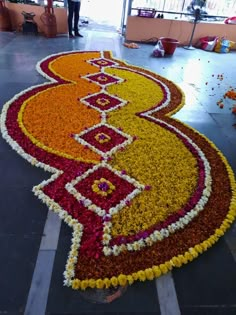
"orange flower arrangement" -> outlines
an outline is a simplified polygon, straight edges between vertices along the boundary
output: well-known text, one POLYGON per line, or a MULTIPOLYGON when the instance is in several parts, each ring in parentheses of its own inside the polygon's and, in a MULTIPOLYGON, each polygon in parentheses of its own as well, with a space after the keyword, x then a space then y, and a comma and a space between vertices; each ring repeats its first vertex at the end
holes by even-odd
MULTIPOLYGON (((151 280, 166 273, 174 267, 179 267, 191 261, 214 244, 225 232, 235 218, 236 208, 236 186, 233 172, 226 160, 213 143, 197 132, 170 116, 184 105, 184 96, 181 90, 172 82, 150 71, 127 64, 112 57, 111 52, 69 52, 50 56, 38 63, 37 70, 52 82, 30 88, 16 96, 4 106, 1 117, 1 127, 2 135, 13 148, 33 165, 40 167, 53 174, 51 178, 34 187, 33 191, 50 209, 58 214, 73 230, 72 244, 66 266, 64 284, 74 289, 103 288, 130 285, 135 281, 151 280), (224 188, 224 196, 220 193, 224 188)), ((235 92, 231 91, 226 96, 235 97, 235 92)))

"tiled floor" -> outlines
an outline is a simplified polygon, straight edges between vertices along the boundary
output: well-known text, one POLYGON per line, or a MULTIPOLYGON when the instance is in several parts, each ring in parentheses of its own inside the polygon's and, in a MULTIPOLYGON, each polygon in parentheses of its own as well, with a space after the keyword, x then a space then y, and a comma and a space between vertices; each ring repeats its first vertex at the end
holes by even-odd
MULTIPOLYGON (((43 37, 0 32, 0 106, 19 92, 31 86, 45 82, 45 79, 36 72, 35 67, 37 62, 48 55, 64 51, 81 50, 111 50, 115 56, 133 64, 150 69, 168 78, 178 84, 186 94, 186 105, 174 116, 195 128, 212 140, 225 155, 236 173, 236 129, 232 126, 236 121, 236 117, 230 112, 230 103, 223 109, 219 109, 216 103, 231 85, 236 87, 236 52, 225 54, 210 53, 199 50, 190 51, 179 47, 172 57, 158 58, 150 57, 154 46, 141 44, 139 49, 132 50, 122 46, 123 40, 118 34, 105 31, 88 30, 83 29, 84 38, 69 39, 65 36, 49 39, 43 37), (217 80, 217 74, 224 74, 224 81, 217 80)), ((79 293, 63 286, 63 273, 70 244, 70 229, 62 222, 48 295, 36 290, 36 294, 47 300, 36 302, 41 304, 45 303, 45 314, 55 315, 64 314, 105 313, 109 314, 130 313, 172 315, 178 315, 180 310, 183 315, 207 314, 212 315, 236 315, 236 226, 234 225, 218 243, 196 260, 182 268, 173 270, 172 275, 178 302, 177 308, 166 307, 173 302, 173 296, 168 296, 168 289, 163 287, 163 292, 159 300, 156 282, 137 283, 130 287, 121 298, 108 305, 100 305, 89 303, 81 298, 79 293)), ((0 226, 0 314, 24 314, 26 305, 30 315, 44 315, 29 306, 29 292, 31 284, 47 214, 47 208, 34 197, 31 191, 32 187, 48 177, 42 170, 34 168, 9 148, 11 147, 0 137, 0 195, 0 211, 1 215, 0 226)), ((55 252, 48 252, 48 259, 53 262, 55 252)), ((40 287, 40 283, 36 283, 34 290, 40 287)))

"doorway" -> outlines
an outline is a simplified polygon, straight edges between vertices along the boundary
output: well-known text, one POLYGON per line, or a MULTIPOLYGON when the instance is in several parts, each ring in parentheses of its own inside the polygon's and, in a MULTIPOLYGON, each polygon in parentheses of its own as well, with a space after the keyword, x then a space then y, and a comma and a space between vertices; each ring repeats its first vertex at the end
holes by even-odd
POLYGON ((82 0, 80 14, 83 23, 83 19, 88 21, 88 28, 96 29, 120 31, 123 27, 124 20, 124 16, 126 11, 126 4, 127 0, 82 0))

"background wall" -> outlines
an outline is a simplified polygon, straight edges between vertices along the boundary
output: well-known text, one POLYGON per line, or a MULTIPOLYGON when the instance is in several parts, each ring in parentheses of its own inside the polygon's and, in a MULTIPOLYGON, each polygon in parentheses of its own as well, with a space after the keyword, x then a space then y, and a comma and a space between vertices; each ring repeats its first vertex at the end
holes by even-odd
MULTIPOLYGON (((188 44, 190 39, 193 27, 193 23, 186 21, 164 19, 152 18, 144 18, 136 16, 129 16, 127 20, 126 31, 126 40, 135 41, 148 41, 153 38, 166 37, 170 37, 179 40, 180 45, 184 45, 188 44)), ((197 24, 193 40, 193 45, 197 42, 200 37, 209 36, 224 36, 232 41, 236 42, 236 25, 228 25, 223 23, 201 22, 197 24)))

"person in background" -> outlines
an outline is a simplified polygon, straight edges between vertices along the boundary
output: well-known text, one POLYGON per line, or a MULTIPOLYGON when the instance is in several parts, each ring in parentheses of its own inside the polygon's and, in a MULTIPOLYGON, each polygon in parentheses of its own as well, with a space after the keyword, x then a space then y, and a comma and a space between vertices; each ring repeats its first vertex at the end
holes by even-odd
POLYGON ((206 0, 192 0, 189 5, 188 7, 187 5, 187 11, 188 11, 193 14, 194 14, 196 9, 198 8, 199 9, 201 14, 209 14, 206 11, 206 0))
POLYGON ((82 37, 84 36, 80 34, 78 28, 79 21, 79 17, 81 2, 80 0, 68 0, 68 25, 69 37, 71 38, 78 37, 82 37), (73 35, 72 29, 74 29, 74 33, 73 35), (73 24, 74 28, 72 28, 72 24, 73 24))

